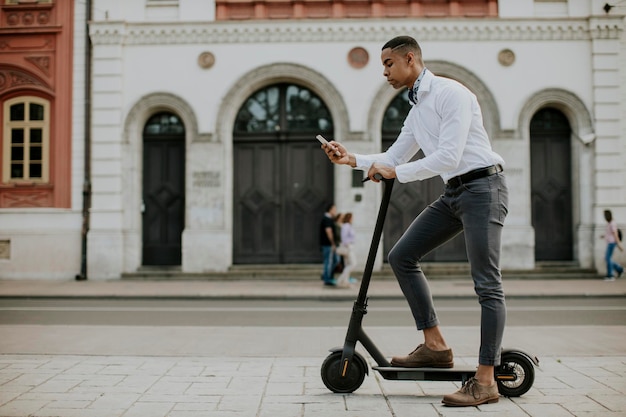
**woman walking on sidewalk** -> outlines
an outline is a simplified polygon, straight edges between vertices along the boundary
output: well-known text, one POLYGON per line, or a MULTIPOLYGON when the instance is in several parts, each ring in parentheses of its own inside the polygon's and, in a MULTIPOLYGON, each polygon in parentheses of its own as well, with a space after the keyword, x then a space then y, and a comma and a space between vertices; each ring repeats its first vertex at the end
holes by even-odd
POLYGON ((343 257, 344 261, 343 270, 337 281, 337 287, 347 288, 350 287, 350 275, 356 264, 356 259, 353 246, 355 241, 355 234, 352 224, 353 214, 350 212, 344 214, 341 227, 341 244, 337 251, 337 253, 343 257))
POLYGON ((616 245, 620 251, 623 251, 621 239, 618 233, 618 229, 616 223, 613 219, 612 212, 609 210, 604 210, 604 217, 607 223, 605 233, 603 236, 607 245, 606 247, 605 256, 607 271, 605 279, 607 281, 615 281, 614 273, 616 272, 618 278, 622 276, 624 268, 613 260, 612 258, 616 245))

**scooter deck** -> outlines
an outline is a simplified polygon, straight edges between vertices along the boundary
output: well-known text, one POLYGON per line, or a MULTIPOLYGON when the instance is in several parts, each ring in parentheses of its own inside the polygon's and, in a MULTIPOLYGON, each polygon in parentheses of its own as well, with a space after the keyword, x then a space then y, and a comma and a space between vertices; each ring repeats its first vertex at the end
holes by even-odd
POLYGON ((466 367, 440 368, 423 368, 387 367, 375 366, 371 368, 380 373, 383 378, 389 380, 412 380, 445 381, 465 381, 474 376, 476 372, 476 368, 466 367))

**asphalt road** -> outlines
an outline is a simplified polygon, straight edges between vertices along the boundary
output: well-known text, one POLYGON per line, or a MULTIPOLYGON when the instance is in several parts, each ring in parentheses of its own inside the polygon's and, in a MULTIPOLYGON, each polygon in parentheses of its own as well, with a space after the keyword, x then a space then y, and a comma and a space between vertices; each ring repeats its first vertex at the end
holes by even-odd
MULTIPOLYGON (((292 300, 271 301, 255 300, 217 300, 97 299, 2 299, 0 303, 0 325, 32 325, 183 326, 233 326, 312 327, 345 326, 349 319, 353 302, 341 301, 314 301, 292 300)), ((572 298, 511 299, 507 303, 507 326, 626 326, 626 300, 622 298, 585 298, 572 298)), ((369 326, 414 326, 405 300, 372 300, 363 323, 369 326)), ((479 324, 480 308, 475 299, 442 299, 435 302, 442 324, 449 326, 475 326, 479 324)))
MULTIPOLYGON (((352 306, 349 301, 259 300, 61 299, 1 299, 0 304, 0 354, 197 356, 218 357, 326 357, 329 348, 343 344, 352 306)), ((512 299, 508 301, 508 317, 503 346, 523 349, 539 356, 573 355, 578 356, 623 355, 626 336, 626 300, 622 298, 585 298, 558 298, 512 299)), ((365 330, 383 352, 396 354, 410 352, 423 338, 416 330, 404 300, 372 300, 363 323, 365 330)), ((474 299, 437 299, 436 303, 446 339, 458 356, 475 356, 479 345, 479 307, 474 299)))

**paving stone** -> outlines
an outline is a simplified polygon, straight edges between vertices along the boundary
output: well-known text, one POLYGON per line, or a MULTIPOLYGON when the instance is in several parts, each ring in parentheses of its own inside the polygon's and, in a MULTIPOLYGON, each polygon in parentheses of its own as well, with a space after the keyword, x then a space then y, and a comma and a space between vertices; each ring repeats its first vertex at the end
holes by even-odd
POLYGON ((301 382, 295 382, 278 382, 268 383, 266 387, 265 394, 267 396, 294 395, 299 395, 303 394, 304 390, 304 384, 301 382))
POLYGON ((351 394, 334 394, 324 386, 319 375, 321 362, 318 358, 251 358, 97 357, 55 357, 47 355, 15 356, 15 363, 11 362, 12 355, 1 355, 0 375, 5 375, 5 383, 0 385, 0 417, 75 417, 231 417, 328 417, 436 417, 545 417, 614 417, 626 415, 626 376, 613 371, 622 369, 626 357, 575 358, 546 358, 544 368, 536 374, 535 386, 522 397, 510 398, 501 397, 499 403, 467 408, 444 407, 441 403, 442 395, 457 390, 459 382, 403 381, 387 381, 371 369, 360 388, 351 394), (87 369, 95 369, 96 373, 82 373, 87 369))
POLYGON ((219 403, 223 395, 192 395, 187 393, 185 394, 175 394, 171 395, 165 394, 145 394, 140 397, 140 402, 156 402, 179 403, 192 403, 196 402, 201 403, 219 403))
POLYGON ((80 379, 65 379, 54 377, 35 387, 29 392, 42 393, 64 393, 68 392, 78 385, 84 381, 80 379))
POLYGON ((136 402, 122 415, 125 417, 166 417, 175 405, 174 403, 164 402, 136 402))
POLYGON ((626 398, 624 395, 602 394, 590 394, 589 397, 604 407, 608 410, 612 412, 622 412, 626 416, 626 398))
POLYGON ((264 402, 261 410, 258 417, 303 417, 304 408, 303 404, 294 403, 292 404, 279 403, 277 404, 270 403, 270 404, 264 402))
POLYGON ((147 391, 147 393, 155 395, 164 394, 172 395, 173 394, 182 394, 189 389, 192 384, 191 382, 173 382, 162 379, 152 385, 147 391))
POLYGON ((124 410, 111 410, 89 409, 78 409, 68 408, 62 409, 45 407, 32 414, 29 414, 28 417, 122 417, 124 410))
POLYGON ((49 403, 46 407, 52 409, 58 408, 61 409, 84 409, 93 403, 93 401, 85 400, 56 400, 49 403))
POLYGON ((4 405, 5 404, 19 396, 22 393, 16 392, 11 392, 0 390, 0 406, 4 405))
POLYGON ((95 400, 89 408, 93 409, 124 410, 129 408, 141 397, 137 394, 106 393, 95 400))
POLYGON ((262 395, 224 395, 221 400, 218 404, 218 410, 223 411, 239 411, 243 412, 258 411, 259 407, 261 403, 262 395))
POLYGON ((17 398, 1 406, 0 407, 0 416, 5 417, 21 417, 33 415, 51 401, 45 400, 24 400, 17 398))

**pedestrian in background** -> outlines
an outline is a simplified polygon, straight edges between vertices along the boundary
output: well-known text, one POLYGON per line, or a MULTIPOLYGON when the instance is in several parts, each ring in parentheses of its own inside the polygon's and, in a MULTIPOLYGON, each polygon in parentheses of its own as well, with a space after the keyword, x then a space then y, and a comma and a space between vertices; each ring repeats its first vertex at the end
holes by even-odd
POLYGON ((337 213, 334 218, 334 228, 333 230, 334 234, 335 248, 334 257, 335 267, 333 272, 339 274, 343 271, 344 265, 343 257, 341 255, 338 251, 341 245, 341 231, 343 215, 342 213, 337 213))
POLYGON ((356 264, 356 258, 354 248, 353 246, 355 242, 355 233, 352 224, 353 215, 350 211, 343 215, 341 227, 341 243, 336 252, 343 258, 343 270, 337 280, 337 287, 346 288, 350 287, 350 275, 356 264))
POLYGON ((334 286, 336 283, 333 277, 334 270, 336 266, 336 255, 335 251, 336 247, 335 234, 336 236, 334 219, 336 215, 336 206, 332 203, 328 204, 328 205, 320 223, 319 238, 323 260, 323 269, 321 277, 325 285, 334 286))
POLYGON ((617 225, 610 210, 604 210, 604 217, 606 221, 606 227, 604 237, 606 244, 605 259, 607 272, 605 277, 605 281, 615 281, 615 272, 618 278, 622 276, 624 268, 612 259, 616 245, 620 251, 623 251, 622 243, 618 231, 617 225))

